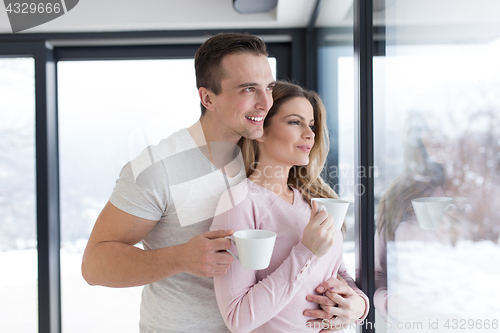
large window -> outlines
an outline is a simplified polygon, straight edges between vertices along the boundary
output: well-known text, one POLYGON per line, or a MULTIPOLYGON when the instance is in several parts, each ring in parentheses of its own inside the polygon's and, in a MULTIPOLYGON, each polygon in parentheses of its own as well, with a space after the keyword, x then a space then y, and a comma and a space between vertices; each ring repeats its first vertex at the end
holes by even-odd
POLYGON ((1 269, 0 280, 0 332, 36 332, 38 327, 37 266, 35 171, 35 95, 34 60, 30 58, 0 58, 0 65, 0 254, 0 265, 1 269))

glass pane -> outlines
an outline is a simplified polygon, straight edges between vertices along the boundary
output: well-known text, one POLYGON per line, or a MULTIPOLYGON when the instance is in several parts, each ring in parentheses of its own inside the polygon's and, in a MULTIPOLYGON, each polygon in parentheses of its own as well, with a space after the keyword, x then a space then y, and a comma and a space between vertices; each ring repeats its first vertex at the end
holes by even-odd
POLYGON ((385 55, 374 59, 375 165, 379 173, 375 181, 376 203, 376 273, 377 291, 374 298, 377 314, 377 332, 422 332, 470 330, 479 331, 498 320, 500 291, 496 286, 500 280, 500 248, 500 214, 497 209, 499 197, 500 117, 500 48, 499 17, 492 15, 500 10, 500 4, 492 2, 453 1, 438 10, 434 2, 386 2, 385 23, 397 25, 387 31, 385 55), (433 25, 421 25, 429 19, 425 14, 433 13, 433 25))
MULTIPOLYGON (((179 60, 100 61, 58 62, 61 193, 61 267, 62 281, 62 317, 63 331, 72 333, 103 332, 138 332, 141 288, 114 289, 88 286, 81 275, 81 259, 89 235, 99 213, 107 202, 122 166, 148 145, 153 144, 184 127, 188 127, 196 122, 201 114, 198 93, 196 86, 193 59, 179 60)), ((274 74, 276 66, 275 59, 271 57, 270 62, 274 74)))
POLYGON ((338 67, 338 111, 338 156, 338 183, 336 190, 342 200, 350 201, 349 208, 346 216, 347 236, 344 242, 344 260, 353 278, 355 279, 355 254, 354 233, 355 215, 354 206, 357 193, 354 182, 355 176, 355 164, 354 153, 356 150, 354 146, 354 93, 354 65, 352 56, 342 56, 337 59, 338 67))
MULTIPOLYGON (((325 178, 342 200, 349 201, 349 206, 345 219, 345 224, 347 228, 347 232, 344 238, 344 262, 348 271, 352 278, 356 279, 356 262, 354 240, 354 202, 357 192, 354 183, 355 172, 354 159, 354 103, 354 83, 353 50, 352 42, 348 43, 330 42, 336 39, 335 35, 325 34, 323 41, 325 45, 319 48, 318 68, 319 78, 319 92, 325 103, 328 117, 328 125, 330 137, 330 150, 326 167, 324 171, 325 178)), ((346 333, 355 331, 354 326, 343 329, 346 333)))
MULTIPOLYGON (((324 174, 326 180, 333 188, 340 198, 349 202, 349 207, 345 219, 346 232, 343 245, 343 259, 349 274, 354 280, 356 276, 356 264, 354 235, 355 223, 355 198, 357 194, 354 184, 355 177, 354 142, 354 105, 355 97, 354 84, 352 15, 350 13, 351 4, 332 1, 326 1, 321 4, 321 9, 318 19, 319 46, 318 51, 318 91, 325 102, 330 139, 330 149, 324 174), (344 26, 339 30, 338 25, 344 26)), ((344 333, 356 333, 356 325, 345 325, 344 333)))
POLYGON ((0 308, 0 332, 38 332, 38 317, 37 266, 35 163, 35 95, 34 62, 33 58, 0 58, 0 228, 0 293, 1 297, 0 308))

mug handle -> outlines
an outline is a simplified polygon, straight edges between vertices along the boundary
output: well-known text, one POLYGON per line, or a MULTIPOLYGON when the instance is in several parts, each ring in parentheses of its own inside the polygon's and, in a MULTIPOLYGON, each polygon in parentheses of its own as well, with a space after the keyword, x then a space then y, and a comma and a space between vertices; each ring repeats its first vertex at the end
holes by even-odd
MULTIPOLYGON (((234 258, 238 260, 239 262, 239 256, 238 256, 234 254, 228 249, 226 251, 230 253, 233 257, 234 258)), ((224 238, 230 239, 233 243, 235 243, 233 238, 231 237, 233 236, 225 236, 224 238)))
POLYGON ((445 213, 446 213, 450 210, 455 209, 453 210, 457 210, 457 208, 455 204, 450 204, 448 205, 447 205, 445 209, 445 213))

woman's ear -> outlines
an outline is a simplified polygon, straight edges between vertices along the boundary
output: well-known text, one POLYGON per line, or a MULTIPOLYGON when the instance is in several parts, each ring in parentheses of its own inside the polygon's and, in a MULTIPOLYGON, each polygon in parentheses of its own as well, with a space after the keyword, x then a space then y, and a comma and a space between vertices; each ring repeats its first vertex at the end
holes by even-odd
POLYGON ((200 100, 203 105, 207 110, 211 110, 211 111, 215 110, 215 108, 213 104, 213 97, 212 99, 213 94, 210 90, 204 87, 200 87, 199 90, 199 94, 200 100))

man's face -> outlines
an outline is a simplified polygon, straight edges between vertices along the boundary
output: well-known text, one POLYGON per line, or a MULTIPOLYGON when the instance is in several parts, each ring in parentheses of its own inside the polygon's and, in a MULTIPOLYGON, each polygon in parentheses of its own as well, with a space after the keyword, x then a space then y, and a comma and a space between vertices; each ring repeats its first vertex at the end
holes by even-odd
POLYGON ((220 128, 217 128, 219 133, 223 136, 225 141, 236 143, 242 136, 251 139, 255 139, 263 136, 263 125, 264 119, 273 103, 272 96, 272 89, 275 83, 268 60, 265 56, 246 53, 234 53, 223 58, 222 63, 225 75, 221 82, 221 92, 217 95, 211 95, 213 110, 208 110, 214 118, 220 128))

